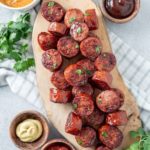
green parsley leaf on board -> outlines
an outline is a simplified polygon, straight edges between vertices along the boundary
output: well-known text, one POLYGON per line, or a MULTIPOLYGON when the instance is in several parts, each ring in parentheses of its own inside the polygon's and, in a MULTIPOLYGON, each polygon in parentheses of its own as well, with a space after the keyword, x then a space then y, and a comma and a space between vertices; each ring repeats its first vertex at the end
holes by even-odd
POLYGON ((75 17, 71 17, 73 18, 70 18, 69 23, 73 23, 74 22, 76 18, 75 17))
POLYGON ((33 58, 29 58, 27 57, 27 53, 29 49, 29 45, 27 43, 30 41, 27 38, 31 37, 32 27, 30 23, 30 14, 28 13, 26 13, 21 15, 15 20, 17 21, 11 21, 9 22, 5 25, 0 25, 0 60, 8 59, 13 60, 16 62, 13 68, 18 72, 27 70, 31 67, 34 66, 34 60, 33 58))
POLYGON ((82 28, 80 27, 78 29, 77 27, 77 32, 79 35, 82 31, 82 28))
POLYGON ((52 1, 48 3, 48 7, 53 7, 55 4, 56 3, 52 1))
POLYGON ((95 50, 98 54, 99 52, 100 54, 101 48, 100 46, 96 46, 95 50))

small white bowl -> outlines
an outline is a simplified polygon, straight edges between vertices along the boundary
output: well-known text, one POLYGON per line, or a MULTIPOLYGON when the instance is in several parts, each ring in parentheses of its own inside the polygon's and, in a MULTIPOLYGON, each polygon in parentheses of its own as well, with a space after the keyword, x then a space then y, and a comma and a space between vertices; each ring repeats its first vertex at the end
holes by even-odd
POLYGON ((6 8, 12 10, 16 11, 15 10, 21 11, 25 11, 28 10, 32 8, 40 2, 40 0, 33 0, 33 2, 29 4, 22 7, 14 8, 16 7, 11 7, 2 3, 0 3, 0 7, 6 8))

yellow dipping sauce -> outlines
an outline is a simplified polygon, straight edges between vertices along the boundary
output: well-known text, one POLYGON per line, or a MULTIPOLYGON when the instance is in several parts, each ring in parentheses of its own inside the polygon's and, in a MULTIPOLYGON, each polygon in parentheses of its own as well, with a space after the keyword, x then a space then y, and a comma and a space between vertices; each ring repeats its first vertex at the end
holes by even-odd
POLYGON ((0 0, 0 2, 11 7, 20 8, 18 7, 23 7, 33 2, 33 0, 0 0))
POLYGON ((43 130, 41 122, 37 120, 33 119, 28 119, 26 120, 25 120, 18 125, 16 129, 16 134, 21 141, 24 142, 28 142, 28 143, 36 141, 42 134, 43 130))

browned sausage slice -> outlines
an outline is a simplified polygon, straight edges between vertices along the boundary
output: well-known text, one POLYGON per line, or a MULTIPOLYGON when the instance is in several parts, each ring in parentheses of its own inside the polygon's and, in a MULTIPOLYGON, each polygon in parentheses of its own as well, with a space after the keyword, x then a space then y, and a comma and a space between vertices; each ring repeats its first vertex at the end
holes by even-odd
POLYGON ((88 59, 83 59, 79 61, 78 60, 77 65, 79 65, 83 67, 83 68, 86 72, 88 77, 92 77, 95 71, 94 63, 88 59))
POLYGON ((110 89, 110 86, 112 82, 112 76, 109 72, 103 71, 96 71, 93 76, 92 79, 93 82, 95 83, 97 87, 103 90, 107 90, 110 89))
POLYGON ((53 73, 51 78, 51 82, 55 87, 59 89, 64 90, 70 86, 66 80, 65 79, 63 70, 59 70, 53 73))
POLYGON ((103 112, 102 112, 97 109, 95 109, 93 113, 91 115, 87 116, 84 117, 84 120, 87 125, 92 127, 97 130, 104 121, 105 120, 105 116, 103 112))
POLYGON ((89 34, 89 30, 88 26, 84 23, 78 22, 74 22, 76 23, 73 23, 70 29, 70 34, 73 38, 75 40, 80 42, 86 38, 87 38, 88 34, 89 34))
POLYGON ((94 89, 93 91, 93 87, 89 84, 86 84, 82 86, 77 86, 73 87, 72 92, 73 95, 82 94, 80 93, 85 94, 93 95, 94 89))
POLYGON ((58 51, 54 49, 51 49, 43 53, 42 58, 42 62, 44 67, 51 71, 54 71, 60 67, 62 63, 62 57, 58 51))
POLYGON ((126 111, 121 110, 116 112, 110 113, 108 114, 106 118, 106 123, 113 126, 119 126, 126 125, 128 121, 127 115, 126 111))
POLYGON ((102 71, 102 70, 107 71, 109 72, 113 70, 116 64, 116 60, 115 56, 111 53, 104 52, 106 53, 100 53, 102 54, 98 56, 95 62, 95 66, 97 70, 102 71))
POLYGON ((65 78, 70 85, 75 86, 81 86, 86 84, 87 82, 88 77, 87 76, 85 72, 82 67, 76 64, 71 64, 73 65, 70 65, 65 69, 64 74, 65 78))
POLYGON ((65 127, 65 132, 75 135, 79 134, 80 130, 81 132, 82 126, 82 118, 81 120, 80 116, 77 115, 73 112, 71 112, 68 117, 65 127))
POLYGON ((45 19, 51 22, 60 22, 63 18, 65 14, 65 11, 63 7, 59 4, 53 1, 48 1, 50 2, 45 2, 42 4, 41 11, 42 14, 45 19))
POLYGON ((85 116, 87 116, 93 113, 94 109, 94 103, 91 96, 86 94, 80 94, 76 95, 72 102, 73 106, 74 109, 77 114, 84 117, 85 116))
POLYGON ((75 138, 78 144, 83 147, 90 147, 94 145, 96 140, 96 134, 95 130, 89 127, 84 127, 79 134, 75 136, 75 138))
POLYGON ((50 90, 50 101, 54 102, 55 103, 66 103, 70 102, 70 101, 72 97, 71 91, 66 91, 52 88, 50 90))
POLYGON ((56 48, 57 43, 58 39, 58 38, 51 34, 46 32, 41 32, 38 36, 38 42, 42 50, 46 51, 47 50, 54 48, 56 48))
POLYGON ((105 146, 100 146, 95 149, 97 150, 113 150, 105 146))
POLYGON ((117 93, 111 90, 107 90, 102 92, 97 96, 96 101, 97 107, 102 111, 108 113, 114 112, 114 111, 118 110, 121 106, 122 105, 121 102, 120 97, 116 94, 117 93))
POLYGON ((116 127, 108 125, 105 125, 101 127, 101 129, 100 127, 98 131, 99 133, 99 138, 102 143, 108 147, 113 149, 116 148, 121 145, 123 139, 123 135, 121 131, 116 127))
POLYGON ((67 28, 65 24, 56 22, 51 22, 48 28, 48 31, 56 36, 62 36, 66 34, 67 30, 67 28))
POLYGON ((81 10, 74 8, 72 9, 67 10, 64 20, 65 23, 68 28, 70 28, 73 23, 76 22, 84 22, 84 15, 81 10))
POLYGON ((99 39, 95 37, 89 37, 87 38, 81 42, 80 47, 80 48, 82 55, 93 61, 95 61, 95 60, 100 54, 102 50, 102 44, 100 40, 101 39, 99 39))
POLYGON ((70 58, 71 58, 77 55, 79 51, 79 46, 78 42, 77 42, 72 38, 68 36, 64 37, 61 37, 63 38, 59 39, 57 46, 58 51, 64 56, 70 58))
POLYGON ((98 29, 98 20, 95 9, 89 9, 85 11, 85 16, 84 14, 85 18, 84 16, 85 22, 88 26, 90 30, 94 30, 98 29))

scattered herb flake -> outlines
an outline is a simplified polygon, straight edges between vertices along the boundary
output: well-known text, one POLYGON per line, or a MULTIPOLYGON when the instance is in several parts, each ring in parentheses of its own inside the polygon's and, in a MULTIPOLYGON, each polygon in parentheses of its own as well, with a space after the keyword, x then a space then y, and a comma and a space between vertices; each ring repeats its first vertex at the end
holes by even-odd
POLYGON ((81 139, 78 139, 77 142, 79 145, 82 145, 83 143, 81 139))
POLYGON ((80 75, 82 74, 82 70, 81 69, 77 69, 76 72, 79 76, 80 75))
POLYGON ((107 138, 108 136, 107 132, 102 132, 101 134, 102 136, 107 138))
POLYGON ((56 3, 52 1, 48 3, 48 7, 53 7, 55 4, 56 3))
POLYGON ((77 32, 79 35, 82 31, 82 28, 80 27, 78 29, 77 27, 77 32))
POLYGON ((57 67, 57 63, 54 63, 53 65, 53 69, 56 69, 57 67))
POLYGON ((90 16, 90 14, 86 12, 85 15, 86 16, 90 16))
POLYGON ((92 74, 90 70, 86 69, 85 72, 86 70, 86 74, 91 75, 92 74))
POLYGON ((78 105, 74 103, 73 106, 74 109, 77 109, 78 105))
POLYGON ((101 47, 100 46, 96 46, 95 50, 96 50, 97 53, 100 53, 101 49, 101 47))
POLYGON ((70 18, 69 23, 73 23, 76 19, 77 18, 74 17, 70 18))
POLYGON ((101 104, 102 103, 102 99, 100 98, 98 98, 98 104, 101 104))
POLYGON ((75 48, 78 49, 79 49, 79 44, 76 44, 75 48))

